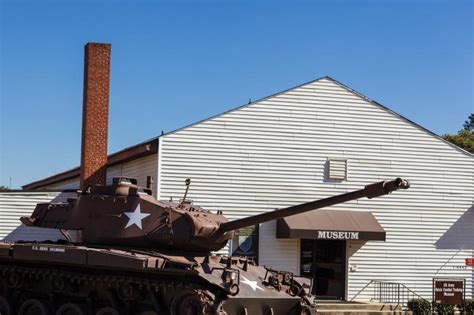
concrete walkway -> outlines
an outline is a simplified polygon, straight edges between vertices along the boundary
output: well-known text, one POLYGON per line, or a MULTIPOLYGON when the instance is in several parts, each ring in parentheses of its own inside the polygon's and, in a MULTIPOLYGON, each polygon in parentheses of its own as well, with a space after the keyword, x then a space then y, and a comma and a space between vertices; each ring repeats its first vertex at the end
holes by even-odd
POLYGON ((326 315, 412 315, 412 311, 404 311, 401 305, 393 304, 389 304, 366 302, 351 302, 329 301, 316 301, 316 306, 317 314, 326 315))

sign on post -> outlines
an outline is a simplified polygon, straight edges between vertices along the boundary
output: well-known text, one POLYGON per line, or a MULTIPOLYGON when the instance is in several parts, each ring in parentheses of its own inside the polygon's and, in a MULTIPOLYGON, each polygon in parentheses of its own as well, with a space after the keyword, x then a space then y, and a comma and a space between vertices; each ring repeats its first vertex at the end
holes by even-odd
POLYGON ((463 303, 464 295, 464 287, 465 279, 433 279, 433 289, 434 301, 439 304, 443 304, 458 305, 463 303))

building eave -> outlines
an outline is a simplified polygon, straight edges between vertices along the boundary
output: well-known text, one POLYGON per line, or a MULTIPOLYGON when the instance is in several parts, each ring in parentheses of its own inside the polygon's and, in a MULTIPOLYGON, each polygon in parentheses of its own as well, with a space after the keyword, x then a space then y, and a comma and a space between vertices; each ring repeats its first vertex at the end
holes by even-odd
MULTIPOLYGON (((135 159, 144 157, 158 153, 158 138, 154 138, 149 140, 108 155, 107 167, 110 167, 119 164, 125 163, 135 159)), ((34 190, 63 181, 80 177, 80 166, 74 168, 54 175, 22 186, 23 190, 34 190)))

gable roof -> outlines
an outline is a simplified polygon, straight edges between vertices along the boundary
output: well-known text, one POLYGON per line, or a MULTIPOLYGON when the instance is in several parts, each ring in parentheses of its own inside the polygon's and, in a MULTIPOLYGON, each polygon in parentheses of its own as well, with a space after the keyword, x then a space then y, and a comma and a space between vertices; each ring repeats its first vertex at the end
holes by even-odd
MULTIPOLYGON (((473 154, 445 140, 440 136, 422 126, 395 112, 378 102, 373 100, 359 92, 328 76, 324 76, 279 92, 231 109, 196 122, 176 129, 145 141, 136 145, 124 149, 108 156, 108 166, 111 166, 129 161, 138 158, 154 154, 158 152, 158 139, 213 119, 238 110, 283 94, 292 90, 323 80, 328 80, 368 102, 405 121, 420 130, 447 144, 461 153, 474 158, 473 154)), ((56 174, 51 176, 22 186, 23 189, 28 190, 36 189, 62 181, 80 176, 80 166, 70 170, 56 174)))
POLYGON ((440 136, 424 127, 416 123, 402 115, 398 114, 387 107, 378 102, 373 100, 359 92, 328 76, 325 77, 325 78, 337 84, 343 88, 355 94, 369 102, 379 107, 400 119, 405 121, 415 127, 443 142, 449 145, 453 148, 470 157, 474 157, 474 154, 471 153, 463 149, 444 139, 440 136))
POLYGON ((226 111, 201 120, 191 124, 184 126, 163 134, 159 137, 169 135, 202 123, 219 117, 224 115, 247 107, 253 104, 264 101, 283 94, 292 90, 323 80, 328 80, 332 82, 353 94, 391 114, 428 134, 441 141, 447 144, 458 151, 470 157, 474 157, 474 154, 471 153, 463 149, 444 139, 440 136, 424 127, 401 115, 393 111, 387 107, 357 91, 338 81, 329 76, 324 76, 293 87, 248 103, 231 109, 226 111))

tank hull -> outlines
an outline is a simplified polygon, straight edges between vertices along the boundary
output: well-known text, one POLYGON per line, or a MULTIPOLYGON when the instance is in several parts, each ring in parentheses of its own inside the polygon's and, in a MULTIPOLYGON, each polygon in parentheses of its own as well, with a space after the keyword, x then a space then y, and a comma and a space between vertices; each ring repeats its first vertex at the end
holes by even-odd
MULTIPOLYGON (((0 243, 0 269, 1 289, 0 293, 8 302, 11 314, 21 314, 21 307, 30 300, 40 301, 48 310, 48 314, 54 314, 64 306, 72 305, 77 306, 84 310, 84 314, 108 314, 99 312, 108 307, 117 310, 119 314, 279 314, 302 314, 302 299, 267 285, 262 280, 267 272, 266 268, 255 266, 246 266, 245 270, 234 264, 225 263, 222 257, 190 257, 167 255, 151 251, 141 251, 60 244, 36 243, 0 243), (238 294, 232 295, 223 283, 222 274, 224 270, 238 270, 239 290, 238 294)), ((310 307, 304 307, 305 312, 310 313, 310 307)))

